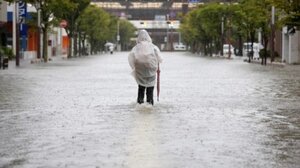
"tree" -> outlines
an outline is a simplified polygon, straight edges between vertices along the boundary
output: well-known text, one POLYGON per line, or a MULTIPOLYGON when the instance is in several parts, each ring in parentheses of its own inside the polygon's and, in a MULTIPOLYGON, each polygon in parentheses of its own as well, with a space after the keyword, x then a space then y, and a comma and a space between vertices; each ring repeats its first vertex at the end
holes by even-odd
MULTIPOLYGON (((225 26, 224 27, 224 32, 226 32, 227 28, 226 24, 227 22, 229 26, 230 20, 230 16, 229 18, 230 11, 228 7, 217 3, 211 3, 198 10, 198 14, 197 16, 199 23, 200 23, 205 35, 204 36, 205 41, 203 41, 205 44, 205 50, 208 50, 210 57, 214 53, 219 53, 220 49, 221 51, 223 47, 222 45, 224 41, 224 39, 221 27, 223 21, 225 26)), ((230 43, 230 37, 229 35, 227 39, 227 43, 230 43)))
POLYGON ((222 19, 225 15, 225 9, 222 5, 215 3, 211 3, 211 4, 200 6, 196 9, 190 12, 184 17, 180 28, 184 41, 185 41, 192 46, 192 52, 203 50, 205 55, 212 55, 212 53, 220 51, 221 46, 222 42, 222 36, 221 27, 222 19))
MULTIPOLYGON (((44 62, 47 62, 48 60, 48 55, 47 51, 48 43, 48 34, 47 36, 48 30, 49 28, 52 23, 53 19, 53 8, 58 5, 56 0, 46 0, 48 1, 42 0, 24 0, 24 1, 33 5, 36 9, 36 10, 40 12, 40 25, 37 25, 38 29, 40 29, 42 30, 43 38, 43 43, 42 56, 44 60, 44 62)), ((18 0, 5 0, 8 2, 18 2, 18 0)))
POLYGON ((238 48, 238 52, 235 54, 242 56, 243 54, 242 49, 243 51, 243 39, 246 39, 247 35, 247 33, 243 19, 243 15, 238 11, 241 11, 241 5, 238 4, 236 5, 231 6, 232 10, 231 17, 231 23, 233 34, 232 34, 236 40, 237 42, 237 44, 235 48, 238 48))
POLYGON ((196 51, 195 44, 197 41, 197 35, 198 35, 196 27, 194 26, 193 25, 194 21, 193 23, 194 18, 195 20, 196 10, 194 10, 190 12, 184 17, 183 16, 182 23, 181 22, 180 26, 179 30, 182 36, 183 41, 185 41, 189 47, 190 45, 191 47, 191 49, 193 53, 196 51))
POLYGON ((129 44, 130 46, 130 41, 131 37, 134 37, 135 36, 134 32, 135 34, 136 29, 131 23, 126 20, 119 20, 120 30, 119 30, 120 35, 121 39, 120 37, 120 41, 122 48, 122 50, 128 50, 129 44))
POLYGON ((77 20, 80 16, 81 14, 84 10, 90 4, 90 0, 56 0, 57 3, 55 5, 53 9, 55 18, 66 20, 68 22, 68 26, 65 28, 67 33, 70 40, 69 50, 68 57, 69 58, 73 56, 73 52, 72 48, 74 48, 74 55, 77 55, 77 40, 78 24, 77 20))
MULTIPOLYGON (((262 60, 261 64, 264 65, 268 64, 267 63, 267 61, 268 53, 267 48, 270 36, 272 38, 274 38, 272 34, 271 27, 272 29, 271 17, 271 5, 270 1, 266 0, 262 0, 258 2, 257 2, 256 6, 261 8, 260 12, 261 18, 259 25, 259 26, 261 30, 263 43, 264 48, 262 53, 264 53, 262 56, 262 60)), ((271 57, 271 61, 273 61, 273 59, 275 58, 271 57)), ((273 40, 275 39, 270 39, 273 40)))
POLYGON ((87 38, 91 46, 91 54, 93 54, 100 50, 101 47, 103 47, 106 41, 112 39, 112 36, 110 28, 111 22, 111 16, 106 12, 104 10, 97 7, 93 5, 89 5, 83 12, 78 21, 80 26, 79 27, 80 30, 84 32, 87 36, 87 38))
POLYGON ((283 25, 296 26, 300 31, 300 0, 272 0, 273 3, 278 9, 282 10, 282 13, 280 21, 283 25))
POLYGON ((240 7, 236 12, 242 21, 238 23, 245 31, 247 42, 250 40, 251 44, 251 50, 248 55, 248 62, 250 62, 253 57, 253 44, 255 40, 256 32, 258 29, 262 28, 263 25, 268 25, 269 23, 269 15, 267 15, 265 7, 266 0, 259 1, 253 0, 241 0, 240 7))

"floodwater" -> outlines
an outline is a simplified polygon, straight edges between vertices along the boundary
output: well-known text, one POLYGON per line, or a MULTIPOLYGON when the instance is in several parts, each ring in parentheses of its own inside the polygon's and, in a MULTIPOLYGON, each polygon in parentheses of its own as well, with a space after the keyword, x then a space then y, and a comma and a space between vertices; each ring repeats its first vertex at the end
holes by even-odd
POLYGON ((163 52, 164 62, 161 66, 161 85, 160 102, 155 101, 155 106, 136 104, 137 86, 130 73, 131 71, 127 62, 127 53, 122 52, 111 55, 106 54, 68 60, 57 60, 46 64, 24 65, 19 68, 12 68, 0 71, 0 167, 28 168, 35 167, 43 167, 56 168, 60 167, 125 168, 217 168, 249 167, 280 168, 286 167, 295 168, 300 166, 300 66, 264 66, 246 63, 239 59, 232 60, 215 58, 201 57, 188 53, 181 52, 173 53, 163 52))

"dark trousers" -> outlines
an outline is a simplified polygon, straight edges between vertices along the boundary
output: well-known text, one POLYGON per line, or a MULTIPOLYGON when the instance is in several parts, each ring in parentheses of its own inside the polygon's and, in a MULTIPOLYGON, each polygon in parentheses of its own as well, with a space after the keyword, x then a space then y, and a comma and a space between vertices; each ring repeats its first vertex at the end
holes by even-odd
POLYGON ((144 99, 145 91, 146 89, 146 101, 149 103, 153 105, 154 104, 153 97, 154 86, 152 87, 146 87, 139 85, 138 88, 138 95, 137 102, 140 104, 144 103, 144 99))

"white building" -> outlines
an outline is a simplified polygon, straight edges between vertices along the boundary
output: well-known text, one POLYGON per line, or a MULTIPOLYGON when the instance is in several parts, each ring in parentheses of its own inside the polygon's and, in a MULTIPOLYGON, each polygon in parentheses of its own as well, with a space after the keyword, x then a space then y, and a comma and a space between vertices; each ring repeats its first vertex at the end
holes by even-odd
POLYGON ((0 0, 0 5, 1 3, 0 8, 0 22, 7 22, 7 2, 3 1, 4 0, 0 0))
POLYGON ((290 64, 300 64, 300 31, 295 31, 295 33, 290 33, 287 28, 288 27, 284 27, 282 33, 282 61, 287 63, 290 64))

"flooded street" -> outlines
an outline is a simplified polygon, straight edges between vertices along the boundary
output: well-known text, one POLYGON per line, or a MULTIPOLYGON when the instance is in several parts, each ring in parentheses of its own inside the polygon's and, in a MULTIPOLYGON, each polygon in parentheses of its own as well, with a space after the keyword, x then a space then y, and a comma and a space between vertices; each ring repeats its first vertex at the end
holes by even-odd
POLYGON ((28 65, 0 71, 0 167, 15 167, 19 168, 44 167, 55 168, 62 167, 123 168, 232 168, 236 167, 293 168, 300 166, 300 66, 264 66, 246 63, 239 59, 230 60, 224 59, 201 57, 188 53, 178 52, 173 53, 163 52, 164 61, 161 67, 161 81, 160 102, 155 101, 153 106, 136 104, 137 90, 137 85, 130 74, 131 70, 127 60, 128 52, 110 54, 67 60, 58 60, 45 64, 28 65))

